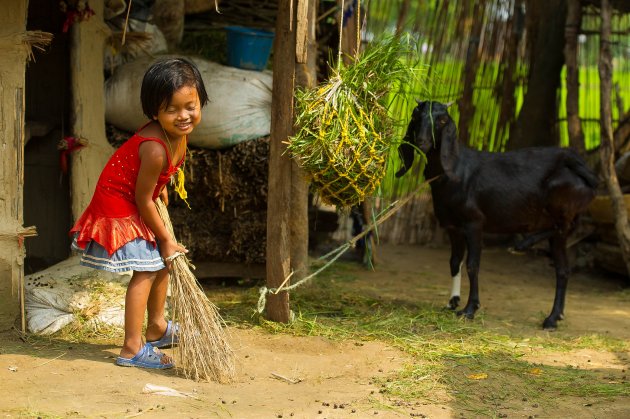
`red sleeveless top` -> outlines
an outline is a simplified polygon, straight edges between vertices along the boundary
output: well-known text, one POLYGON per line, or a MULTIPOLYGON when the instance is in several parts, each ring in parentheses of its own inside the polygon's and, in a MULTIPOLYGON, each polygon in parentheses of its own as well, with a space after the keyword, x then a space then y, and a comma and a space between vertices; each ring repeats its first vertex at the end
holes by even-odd
POLYGON ((118 249, 127 243, 137 238, 142 238, 156 245, 155 235, 141 218, 135 200, 135 192, 136 182, 140 166, 140 160, 138 152, 140 144, 146 141, 155 141, 161 144, 165 149, 168 161, 168 169, 160 174, 152 196, 153 200, 157 199, 162 188, 183 163, 185 154, 175 167, 171 161, 167 146, 162 140, 152 137, 143 137, 136 133, 129 139, 114 153, 105 166, 99 178, 91 202, 72 228, 70 234, 78 233, 76 240, 78 247, 82 249, 93 239, 107 250, 110 256, 118 249))

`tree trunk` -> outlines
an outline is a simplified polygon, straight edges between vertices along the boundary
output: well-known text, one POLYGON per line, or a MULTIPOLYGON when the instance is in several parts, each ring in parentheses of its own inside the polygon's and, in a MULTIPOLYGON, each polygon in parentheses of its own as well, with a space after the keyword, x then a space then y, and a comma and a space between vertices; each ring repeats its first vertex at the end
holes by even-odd
POLYGON ((578 35, 581 25, 581 7, 580 0, 568 0, 568 4, 567 17, 565 29, 565 44, 564 53, 566 64, 566 76, 567 96, 566 100, 567 118, 567 124, 569 139, 569 144, 581 153, 582 155, 585 149, 583 132, 579 115, 579 68, 577 60, 578 50, 578 35))
POLYGON ((622 255, 629 275, 630 275, 630 228, 628 221, 626 205, 616 175, 614 163, 611 96, 612 86, 612 57, 610 47, 611 23, 612 7, 609 0, 601 0, 601 26, 599 63, 601 120, 601 139, 600 156, 602 169, 613 206, 615 218, 615 226, 622 255))
MULTIPOLYGON (((267 288, 278 288, 290 274, 291 261, 290 248, 291 180, 292 174, 292 162, 287 154, 285 141, 293 134, 293 104, 296 58, 296 20, 297 0, 279 0, 273 55, 273 81, 271 119, 271 130, 269 160, 266 263, 267 288)), ((290 322, 289 294, 285 290, 275 294, 268 294, 266 302, 266 316, 269 320, 285 323, 290 322)))
POLYGON ((564 44, 564 26, 566 18, 566 0, 550 0, 546 1, 528 0, 527 5, 528 37, 531 37, 529 72, 527 91, 518 118, 511 131, 510 140, 507 146, 510 150, 533 146, 558 145, 559 141, 556 128, 556 116, 557 91, 560 85, 560 75, 564 62, 563 52, 564 44))

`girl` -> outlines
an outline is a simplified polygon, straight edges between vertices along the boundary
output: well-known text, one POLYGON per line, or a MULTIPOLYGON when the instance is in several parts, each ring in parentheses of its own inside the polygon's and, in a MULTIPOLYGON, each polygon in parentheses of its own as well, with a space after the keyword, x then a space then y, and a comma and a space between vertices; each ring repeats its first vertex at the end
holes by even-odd
MULTIPOLYGON (((171 238, 157 212, 154 201, 159 197, 167 204, 166 184, 171 178, 180 179, 176 175, 185 161, 187 137, 201 121, 201 108, 207 103, 208 98, 202 78, 196 66, 184 58, 157 60, 145 73, 141 88, 141 102, 144 113, 150 120, 115 152, 102 171, 90 204, 71 230, 75 237, 73 247, 82 252, 80 264, 94 268, 115 272, 134 270, 126 293, 125 308, 124 344, 116 361, 118 365, 160 369, 173 367, 173 359, 158 350, 177 342, 177 327, 163 317, 168 284, 169 255, 188 251, 171 238), (147 343, 143 343, 142 332, 145 310, 148 314, 145 336, 147 343)), ((183 175, 175 190, 183 191, 183 175)))

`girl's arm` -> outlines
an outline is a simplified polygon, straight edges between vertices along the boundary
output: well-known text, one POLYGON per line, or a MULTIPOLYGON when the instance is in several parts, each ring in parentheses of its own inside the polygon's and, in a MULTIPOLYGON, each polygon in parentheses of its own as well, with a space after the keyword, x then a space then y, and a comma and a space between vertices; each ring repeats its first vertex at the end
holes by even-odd
MULTIPOLYGON (((155 142, 151 141, 146 141, 141 144, 139 148, 140 166, 136 184, 135 197, 136 202, 140 215, 145 223, 153 232, 159 242, 160 252, 164 259, 172 255, 176 252, 188 252, 185 248, 181 246, 171 237, 159 215, 152 198, 155 187, 159 176, 167 162, 165 151, 162 146, 155 142)), ((171 264, 165 262, 168 266, 171 264)))
POLYGON ((165 184, 159 195, 159 196, 166 207, 167 205, 168 207, 169 201, 167 187, 165 184))

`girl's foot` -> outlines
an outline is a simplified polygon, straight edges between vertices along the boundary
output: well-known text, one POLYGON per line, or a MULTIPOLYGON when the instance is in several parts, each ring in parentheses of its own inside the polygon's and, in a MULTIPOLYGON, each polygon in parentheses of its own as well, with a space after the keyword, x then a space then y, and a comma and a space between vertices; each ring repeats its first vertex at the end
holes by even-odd
POLYGON ((147 337, 147 342, 153 346, 159 348, 169 348, 178 344, 179 342, 179 325, 173 323, 169 320, 167 324, 166 330, 160 338, 156 340, 149 340, 147 337))
POLYGON ((116 364, 120 366, 131 367, 137 367, 153 369, 163 369, 172 368, 174 364, 171 358, 167 355, 163 353, 158 349, 147 343, 132 357, 128 358, 123 355, 123 351, 121 351, 121 356, 117 357, 116 364))
POLYGON ((163 318, 162 321, 154 323, 148 324, 146 329, 145 338, 147 342, 157 341, 163 337, 167 332, 170 321, 168 322, 163 318))

